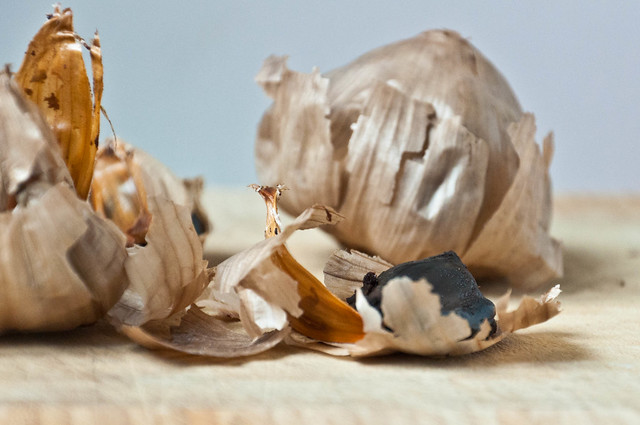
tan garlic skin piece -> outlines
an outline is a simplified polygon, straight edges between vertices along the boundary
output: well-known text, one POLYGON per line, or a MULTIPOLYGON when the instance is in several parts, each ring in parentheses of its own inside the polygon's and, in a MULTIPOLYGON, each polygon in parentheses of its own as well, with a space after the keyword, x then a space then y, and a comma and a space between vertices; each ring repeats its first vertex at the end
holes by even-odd
POLYGON ((307 75, 287 69, 285 57, 268 57, 256 80, 274 101, 261 120, 256 143, 256 166, 262 185, 286 184, 291 190, 280 206, 294 216, 316 202, 332 206, 348 219, 328 229, 345 245, 398 263, 424 258, 450 250, 456 251, 477 278, 505 278, 514 286, 531 290, 562 274, 560 245, 548 235, 552 201, 548 168, 552 154, 552 137, 545 139, 542 153, 534 140, 535 126, 532 115, 524 113, 504 77, 476 48, 454 31, 436 30, 371 51, 343 67, 322 75, 316 70, 307 75))
POLYGON ((114 225, 94 214, 89 205, 76 196, 71 178, 63 160, 54 135, 37 107, 22 96, 21 91, 11 79, 8 71, 2 71, 0 75, 0 240, 3 248, 0 254, 0 333, 12 331, 44 331, 65 330, 94 322, 105 314, 120 297, 128 283, 125 271, 126 250, 124 237, 114 225))

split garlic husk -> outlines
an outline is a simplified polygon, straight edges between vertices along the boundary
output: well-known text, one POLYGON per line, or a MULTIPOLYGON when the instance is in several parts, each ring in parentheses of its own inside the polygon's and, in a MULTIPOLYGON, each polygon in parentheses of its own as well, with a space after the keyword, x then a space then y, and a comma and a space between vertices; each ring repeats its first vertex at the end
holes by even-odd
POLYGON ((0 235, 4 248, 0 257, 0 332, 13 331, 43 331, 64 330, 94 322, 108 311, 120 297, 128 283, 124 265, 127 256, 124 237, 115 225, 95 215, 88 204, 76 196, 71 178, 63 161, 54 135, 37 107, 24 97, 13 81, 7 69, 0 73, 0 202, 0 235))
POLYGON ((213 280, 198 299, 197 305, 192 305, 179 322, 168 320, 137 327, 123 326, 123 331, 135 341, 152 349, 167 349, 194 354, 216 357, 233 357, 253 355, 272 348, 290 335, 292 326, 303 331, 310 331, 321 340, 355 341, 362 338, 362 322, 358 314, 319 283, 284 251, 287 239, 296 231, 339 222, 342 217, 330 208, 315 206, 307 209, 283 230, 279 227, 274 201, 277 197, 273 188, 272 197, 264 199, 270 209, 270 237, 231 257, 217 266, 213 280))
POLYGON ((90 201, 94 209, 103 216, 115 222, 128 237, 130 244, 136 243, 143 244, 151 220, 151 216, 147 202, 147 196, 163 197, 178 205, 186 207, 190 210, 193 225, 203 244, 211 228, 210 220, 201 203, 201 197, 203 186, 203 180, 200 176, 192 179, 180 179, 167 167, 144 151, 118 139, 107 139, 97 153, 94 176, 90 197, 90 201))
POLYGON ((532 114, 523 113, 509 85, 493 65, 465 39, 451 31, 428 31, 415 37, 374 50, 343 67, 322 75, 315 69, 310 75, 289 70, 284 57, 269 57, 256 78, 274 103, 262 118, 256 142, 257 173, 264 184, 286 183, 292 190, 281 206, 294 215, 313 203, 329 204, 348 219, 328 230, 346 245, 397 263, 428 257, 449 250, 457 252, 477 278, 506 278, 512 286, 527 290, 539 287, 562 274, 561 245, 549 235, 551 200, 549 169, 553 147, 551 134, 544 139, 542 152, 535 141, 535 121, 532 114))

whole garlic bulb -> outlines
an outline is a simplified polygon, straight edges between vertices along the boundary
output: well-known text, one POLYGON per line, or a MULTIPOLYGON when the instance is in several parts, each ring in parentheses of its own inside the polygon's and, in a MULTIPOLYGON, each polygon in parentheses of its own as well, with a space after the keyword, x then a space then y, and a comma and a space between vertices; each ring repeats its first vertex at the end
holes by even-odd
POLYGON ((371 253, 397 264, 454 250, 476 277, 506 277, 513 286, 532 289, 562 274, 561 246, 549 236, 551 200, 548 169, 552 154, 552 136, 545 139, 542 153, 535 141, 534 116, 523 113, 509 85, 495 67, 465 39, 453 31, 428 31, 415 37, 377 49, 323 76, 315 69, 310 75, 287 70, 285 57, 269 57, 256 79, 275 102, 262 118, 256 142, 257 172, 263 184, 283 183, 292 189, 281 206, 292 215, 317 202, 334 207, 348 219, 328 230, 347 246, 371 253))

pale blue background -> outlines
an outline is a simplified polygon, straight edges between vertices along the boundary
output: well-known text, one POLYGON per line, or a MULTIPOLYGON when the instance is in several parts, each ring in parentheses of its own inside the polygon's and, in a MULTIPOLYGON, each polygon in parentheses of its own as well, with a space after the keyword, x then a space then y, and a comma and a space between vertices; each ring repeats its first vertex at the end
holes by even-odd
MULTIPOLYGON (((270 102, 253 80, 264 58, 273 53, 290 55, 290 67, 307 72, 317 65, 322 72, 343 64, 370 49, 433 28, 452 28, 468 38, 502 71, 514 89, 524 109, 537 114, 539 141, 549 129, 556 133, 556 154, 551 171, 556 192, 640 192, 640 2, 605 1, 328 1, 132 1, 81 0, 62 3, 73 8, 77 32, 88 39, 97 27, 101 34, 105 68, 105 104, 119 136, 151 152, 182 176, 202 174, 210 185, 244 185, 256 181, 253 160, 253 144, 258 121, 270 102)), ((0 14, 0 62, 10 62, 17 71, 27 44, 51 10, 51 0, 4 0, 0 14)), ((103 137, 110 131, 103 124, 103 137)))

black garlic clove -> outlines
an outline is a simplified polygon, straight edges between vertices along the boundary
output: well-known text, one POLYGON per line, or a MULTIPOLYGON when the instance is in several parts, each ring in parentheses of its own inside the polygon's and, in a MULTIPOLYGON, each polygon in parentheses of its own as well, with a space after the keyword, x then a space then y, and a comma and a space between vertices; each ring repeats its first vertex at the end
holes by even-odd
MULTIPOLYGON (((471 329, 471 337, 479 332, 481 324, 486 320, 492 327, 491 335, 495 334, 497 327, 495 320, 496 309, 493 303, 482 295, 474 278, 455 252, 449 251, 442 254, 424 259, 400 264, 381 273, 376 277, 374 273, 367 273, 363 279, 362 291, 369 304, 380 312, 384 316, 381 309, 382 289, 392 280, 399 277, 407 277, 414 281, 417 281, 424 278, 433 287, 432 292, 440 296, 441 312, 442 316, 453 313, 467 320, 471 329)), ((355 309, 355 294, 346 300, 355 309)))

